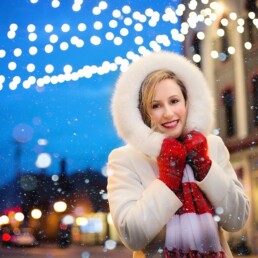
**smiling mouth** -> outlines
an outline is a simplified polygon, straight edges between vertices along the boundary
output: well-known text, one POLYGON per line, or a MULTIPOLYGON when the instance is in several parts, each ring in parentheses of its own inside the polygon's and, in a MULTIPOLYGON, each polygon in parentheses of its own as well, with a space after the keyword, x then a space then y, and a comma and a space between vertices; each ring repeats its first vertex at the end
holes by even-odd
POLYGON ((177 125, 179 121, 180 120, 173 120, 175 121, 170 121, 162 124, 162 126, 168 129, 175 128, 177 125))

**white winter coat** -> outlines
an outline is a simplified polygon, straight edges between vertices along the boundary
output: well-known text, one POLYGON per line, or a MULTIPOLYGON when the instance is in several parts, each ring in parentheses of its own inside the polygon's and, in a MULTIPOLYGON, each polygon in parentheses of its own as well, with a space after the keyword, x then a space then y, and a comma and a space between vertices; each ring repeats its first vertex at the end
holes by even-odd
POLYGON ((220 216, 219 229, 221 243, 228 257, 232 257, 222 231, 239 231, 246 222, 249 212, 249 203, 241 184, 238 180, 229 160, 229 153, 220 137, 209 134, 213 118, 213 105, 206 81, 198 68, 189 62, 183 57, 172 53, 162 52, 149 55, 132 64, 126 73, 122 74, 117 82, 112 104, 112 109, 115 125, 119 134, 127 144, 112 151, 108 161, 108 198, 112 217, 116 228, 124 245, 133 251, 133 257, 164 257, 163 250, 164 246, 166 225, 182 204, 175 194, 164 183, 158 179, 159 173, 156 160, 165 135, 153 131, 142 122, 138 106, 138 99, 141 82, 152 71, 164 68, 169 69, 176 73, 185 84, 188 94, 188 116, 184 133, 197 129, 207 136, 209 152, 212 163, 210 170, 204 180, 197 184, 208 198, 214 208, 222 208, 223 212, 220 216))

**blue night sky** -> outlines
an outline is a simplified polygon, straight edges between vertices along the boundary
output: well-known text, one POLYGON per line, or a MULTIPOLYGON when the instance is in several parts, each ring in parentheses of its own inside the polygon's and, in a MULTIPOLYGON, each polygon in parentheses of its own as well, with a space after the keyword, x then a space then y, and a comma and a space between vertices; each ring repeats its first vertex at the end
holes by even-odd
POLYGON ((100 170, 105 166, 109 152, 123 143, 118 137, 113 126, 110 111, 110 101, 115 82, 123 66, 121 60, 128 63, 132 62, 132 53, 140 55, 143 49, 152 50, 154 40, 161 49, 170 50, 181 53, 181 47, 182 43, 173 41, 170 33, 172 29, 179 28, 180 21, 176 24, 161 19, 167 7, 176 8, 179 1, 134 0, 126 1, 98 1, 48 0, 0 0, 0 121, 1 126, 0 147, 0 185, 10 181, 15 174, 15 152, 18 141, 21 148, 19 167, 22 173, 28 172, 39 173, 40 169, 34 164, 41 153, 47 153, 51 158, 51 165, 47 167, 46 172, 50 175, 59 172, 59 163, 62 158, 66 158, 68 173, 90 167, 100 170), (150 22, 151 10, 159 12, 160 16, 152 26, 150 22), (157 39, 157 35, 166 35, 170 44, 164 44, 157 39), (78 7, 78 11, 72 11, 73 4, 82 2, 78 7), (71 27, 66 31, 61 30, 62 24, 67 24, 71 27), (46 31, 46 24, 52 25, 52 31, 46 31), (81 29, 77 28, 80 23, 87 25, 81 29), (64 73, 71 75, 64 80, 64 73), (52 7, 56 3, 60 3, 59 7, 52 7), (99 68, 107 65, 105 70, 99 68), (65 48, 60 50, 60 44, 65 48), (80 40, 75 43, 75 39, 80 40), (55 82, 58 77, 59 81, 55 82))

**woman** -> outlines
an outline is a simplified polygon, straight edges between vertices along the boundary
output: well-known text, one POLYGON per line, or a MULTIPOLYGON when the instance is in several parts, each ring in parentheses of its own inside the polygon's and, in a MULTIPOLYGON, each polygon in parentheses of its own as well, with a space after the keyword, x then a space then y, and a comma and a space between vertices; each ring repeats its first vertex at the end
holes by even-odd
POLYGON ((141 58, 130 66, 128 70, 119 77, 113 97, 112 110, 115 125, 120 136, 127 144, 120 148, 113 150, 109 156, 108 167, 108 196, 111 214, 118 233, 126 247, 134 251, 134 257, 232 257, 231 253, 223 236, 223 230, 230 231, 237 231, 241 229, 247 220, 249 209, 249 203, 242 186, 238 180, 229 160, 229 154, 220 137, 210 134, 213 120, 213 105, 206 81, 198 68, 182 56, 168 52, 158 52, 141 58))

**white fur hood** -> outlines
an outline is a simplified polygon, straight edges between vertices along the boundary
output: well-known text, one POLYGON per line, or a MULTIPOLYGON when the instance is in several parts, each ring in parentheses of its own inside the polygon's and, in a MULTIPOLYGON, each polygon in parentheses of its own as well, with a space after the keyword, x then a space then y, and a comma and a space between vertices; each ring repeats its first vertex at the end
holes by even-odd
POLYGON ((138 107, 139 103, 139 93, 142 82, 147 75, 153 71, 161 69, 167 69, 173 71, 183 82, 187 90, 189 108, 185 131, 186 133, 192 130, 197 130, 206 135, 210 132, 213 122, 213 102, 208 84, 200 70, 183 56, 169 52, 162 51, 155 53, 150 53, 149 55, 140 57, 137 61, 131 64, 126 72, 122 72, 116 84, 112 100, 112 113, 114 122, 118 135, 126 142, 147 155, 157 157, 159 154, 162 142, 165 136, 157 132, 153 132, 143 121, 138 107))

